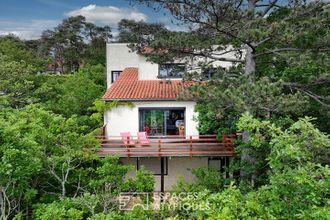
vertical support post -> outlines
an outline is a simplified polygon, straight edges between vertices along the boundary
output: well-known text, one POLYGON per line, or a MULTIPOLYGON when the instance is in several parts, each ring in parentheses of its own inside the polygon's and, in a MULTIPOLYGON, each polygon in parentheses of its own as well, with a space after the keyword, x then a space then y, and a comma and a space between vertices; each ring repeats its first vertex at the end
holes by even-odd
POLYGON ((104 138, 106 134, 106 124, 104 124, 102 128, 102 135, 103 137, 101 138, 104 138))
POLYGON ((165 167, 164 160, 166 158, 162 157, 161 158, 161 182, 160 180, 161 184, 161 187, 160 192, 161 190, 161 195, 160 199, 161 197, 161 202, 163 202, 164 192, 164 177, 165 173, 164 175, 165 172, 164 165, 165 167))
POLYGON ((230 165, 230 160, 228 159, 231 159, 227 156, 223 158, 225 159, 225 166, 226 168, 225 172, 226 178, 229 178, 229 173, 228 169, 230 165))
POLYGON ((190 136, 190 161, 192 158, 192 136, 190 136))

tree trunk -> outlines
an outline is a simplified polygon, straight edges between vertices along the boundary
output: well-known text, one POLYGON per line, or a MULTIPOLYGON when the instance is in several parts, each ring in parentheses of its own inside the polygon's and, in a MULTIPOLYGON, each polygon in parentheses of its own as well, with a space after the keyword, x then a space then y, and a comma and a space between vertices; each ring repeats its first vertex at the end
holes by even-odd
MULTIPOLYGON (((245 181, 249 181, 252 187, 254 187, 254 182, 255 176, 254 174, 250 175, 251 173, 251 168, 249 165, 254 163, 255 161, 253 157, 251 155, 251 149, 250 149, 246 147, 242 150, 241 157, 241 161, 243 165, 241 168, 240 173, 241 180, 245 181)), ((247 46, 246 52, 245 69, 245 74, 249 79, 249 83, 254 84, 254 74, 256 67, 253 48, 251 48, 248 44, 247 46)), ((246 144, 249 140, 249 132, 245 131, 243 133, 242 141, 246 144)))
POLYGON ((64 199, 66 195, 66 189, 65 182, 64 180, 61 184, 62 186, 62 193, 61 198, 64 199))
POLYGON ((11 211, 12 213, 11 206, 11 202, 9 200, 8 196, 6 194, 6 190, 5 188, 0 186, 1 191, 0 192, 0 207, 1 211, 0 218, 1 220, 5 220, 9 219, 10 215, 11 211))
MULTIPOLYGON (((254 53, 254 47, 253 49, 254 43, 252 42, 247 45, 246 46, 245 70, 245 74, 249 76, 250 75, 254 72, 255 72, 255 66, 256 68, 254 53)), ((256 1, 258 0, 248 0, 248 10, 249 16, 251 20, 254 19, 256 6, 256 1)))
MULTIPOLYGON (((252 84, 254 83, 253 79, 253 75, 256 69, 256 64, 254 54, 254 48, 251 47, 255 44, 251 41, 250 45, 246 45, 245 69, 245 75, 249 77, 251 85, 252 84)), ((240 174, 241 180, 246 181, 248 181, 250 175, 249 175, 251 167, 247 165, 252 164, 256 161, 255 160, 251 155, 250 148, 246 147, 242 150, 241 159, 242 164, 245 164, 241 167, 240 174)), ((256 1, 254 0, 248 0, 248 8, 252 20, 255 13, 255 7, 256 1)), ((244 131, 242 137, 242 141, 246 144, 249 140, 249 133, 250 132, 244 131)), ((254 181, 255 177, 253 173, 250 180, 250 183, 253 188, 254 185, 254 181)))
POLYGON ((250 76, 254 73, 256 69, 256 65, 255 61, 253 48, 252 48, 248 45, 246 46, 246 50, 245 67, 245 75, 250 76))

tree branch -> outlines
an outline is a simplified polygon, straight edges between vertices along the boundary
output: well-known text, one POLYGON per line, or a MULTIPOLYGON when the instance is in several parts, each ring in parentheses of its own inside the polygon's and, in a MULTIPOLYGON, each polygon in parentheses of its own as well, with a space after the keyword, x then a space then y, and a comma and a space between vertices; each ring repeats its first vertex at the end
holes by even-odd
POLYGON ((297 52, 302 51, 309 51, 307 50, 314 51, 330 51, 330 48, 319 48, 313 49, 309 48, 311 49, 297 48, 278 48, 280 49, 268 50, 254 55, 254 57, 256 57, 269 54, 274 54, 282 52, 286 52, 293 51, 297 52))
POLYGON ((266 7, 262 14, 260 15, 263 17, 265 17, 271 9, 275 6, 278 1, 279 0, 272 0, 274 1, 270 1, 268 6, 266 6, 266 7))
POLYGON ((244 60, 243 60, 232 58, 219 57, 211 55, 212 54, 208 54, 201 52, 197 53, 191 52, 193 53, 188 53, 195 56, 200 56, 208 58, 219 61, 230 62, 235 62, 244 63, 244 60))
POLYGON ((283 83, 282 85, 286 87, 289 87, 291 91, 294 90, 301 92, 319 103, 323 106, 327 107, 328 109, 330 106, 330 104, 325 103, 324 101, 330 101, 330 99, 325 97, 320 96, 307 89, 306 87, 297 83, 283 83))

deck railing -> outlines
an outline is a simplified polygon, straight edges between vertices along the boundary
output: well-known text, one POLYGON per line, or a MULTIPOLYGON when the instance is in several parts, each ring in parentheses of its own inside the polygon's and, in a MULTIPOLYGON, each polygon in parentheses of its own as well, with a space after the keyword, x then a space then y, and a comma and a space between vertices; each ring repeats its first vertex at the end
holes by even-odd
POLYGON ((98 156, 113 155, 117 155, 120 157, 159 157, 182 156, 187 156, 191 158, 194 156, 234 156, 235 154, 234 146, 233 142, 236 138, 236 134, 227 135, 223 134, 220 140, 214 135, 202 135, 180 136, 176 135, 162 136, 148 136, 150 144, 140 144, 136 136, 132 136, 124 143, 119 135, 106 138, 105 136, 96 136, 101 142, 101 147, 98 151, 98 156), (129 143, 131 144, 124 144, 129 143))

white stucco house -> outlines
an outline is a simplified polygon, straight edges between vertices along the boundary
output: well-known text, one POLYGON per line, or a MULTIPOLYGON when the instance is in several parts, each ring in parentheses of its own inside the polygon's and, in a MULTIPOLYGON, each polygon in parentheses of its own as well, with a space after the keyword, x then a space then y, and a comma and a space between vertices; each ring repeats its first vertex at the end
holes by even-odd
MULTIPOLYGON (((117 100, 123 103, 130 103, 134 106, 120 105, 104 113, 104 140, 99 151, 99 156, 110 155, 118 155, 122 163, 131 165, 135 168, 127 175, 132 176, 143 166, 148 170, 154 173, 156 182, 155 191, 170 191, 172 187, 177 181, 178 177, 182 176, 186 181, 193 181, 192 169, 199 167, 211 167, 221 170, 223 166, 229 163, 229 158, 234 155, 234 148, 230 141, 232 137, 225 137, 220 141, 211 135, 199 135, 195 118, 197 114, 194 110, 196 103, 192 101, 181 101, 177 100, 179 94, 191 84, 182 81, 182 77, 187 69, 183 63, 169 63, 159 64, 148 62, 144 56, 135 52, 131 52, 127 45, 122 43, 108 43, 107 48, 107 90, 101 99, 108 102, 117 100), (148 144, 141 144, 138 138, 138 132, 146 132, 148 140, 148 144), (130 133, 129 140, 125 142, 121 133, 130 133)), ((218 62, 218 65, 226 67, 227 63, 218 62)))

